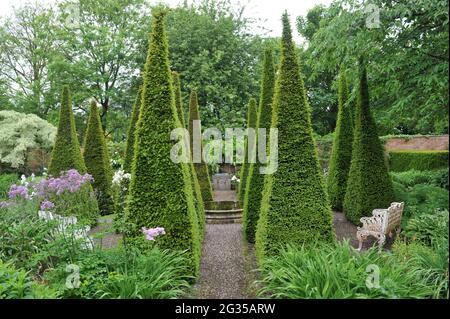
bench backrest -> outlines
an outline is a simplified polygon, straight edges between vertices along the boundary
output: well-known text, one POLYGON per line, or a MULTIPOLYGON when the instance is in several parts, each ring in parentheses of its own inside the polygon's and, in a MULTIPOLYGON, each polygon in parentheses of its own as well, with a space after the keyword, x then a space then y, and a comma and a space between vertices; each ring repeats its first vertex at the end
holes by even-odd
POLYGON ((397 202, 393 202, 387 210, 386 213, 382 229, 384 234, 387 234, 391 232, 400 226, 402 216, 404 207, 404 202, 399 203, 397 202))

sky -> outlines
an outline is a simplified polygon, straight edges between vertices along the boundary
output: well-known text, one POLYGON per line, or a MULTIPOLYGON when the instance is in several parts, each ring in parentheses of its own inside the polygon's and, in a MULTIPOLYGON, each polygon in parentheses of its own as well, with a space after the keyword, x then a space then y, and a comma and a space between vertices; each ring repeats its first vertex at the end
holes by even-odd
MULTIPOLYGON (((304 15, 313 7, 318 4, 322 4, 326 5, 330 4, 333 0, 230 0, 234 3, 239 3, 246 6, 245 16, 255 18, 259 18, 261 21, 259 26, 269 30, 268 35, 271 36, 281 36, 281 16, 285 9, 287 10, 291 19, 291 24, 294 29, 295 25, 295 18, 300 15, 304 15)), ((13 7, 18 7, 27 2, 36 2, 45 4, 57 2, 59 0, 0 0, 0 16, 6 16, 11 14, 13 7)), ((162 3, 160 2, 166 3, 170 6, 175 6, 184 0, 148 0, 151 4, 162 3)), ((293 37, 296 42, 301 44, 302 40, 301 37, 295 32, 293 32, 293 37)), ((192 2, 192 0, 188 0, 188 2, 192 2)))

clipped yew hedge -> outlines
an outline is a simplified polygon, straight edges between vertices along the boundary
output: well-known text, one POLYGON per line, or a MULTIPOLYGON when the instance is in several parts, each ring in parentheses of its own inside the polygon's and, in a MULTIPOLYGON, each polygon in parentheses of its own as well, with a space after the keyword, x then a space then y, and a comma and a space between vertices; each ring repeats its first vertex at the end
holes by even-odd
POLYGON ((54 146, 52 152, 49 167, 49 174, 53 176, 59 176, 61 172, 74 169, 81 173, 86 173, 86 166, 81 151, 79 141, 77 135, 74 117, 72 110, 72 105, 70 92, 68 87, 64 86, 62 90, 62 94, 58 125, 57 133, 54 146))
POLYGON ((109 156, 97 104, 94 100, 91 103, 90 115, 88 121, 84 145, 84 152, 83 154, 88 173, 91 174, 94 179, 92 185, 95 192, 101 214, 105 215, 114 213, 114 204, 111 187, 112 185, 112 169, 110 163, 109 156))
MULTIPOLYGON (((243 210, 243 226, 245 238, 250 242, 254 243, 257 222, 259 218, 261 205, 263 187, 264 187, 264 175, 260 173, 261 164, 257 159, 256 163, 251 163, 249 169, 245 191, 243 210)), ((266 128, 266 140, 269 135, 269 130, 271 125, 272 105, 275 77, 275 71, 273 61, 272 50, 268 47, 264 53, 264 63, 261 86, 260 104, 258 110, 258 119, 256 128, 266 128)), ((257 134, 257 140, 259 137, 257 134)))
POLYGON ((344 212, 347 218, 355 224, 360 224, 360 217, 371 215, 372 210, 376 208, 387 208, 395 199, 393 187, 384 157, 384 152, 383 147, 377 133, 377 128, 369 107, 369 94, 366 69, 364 63, 361 58, 360 62, 359 79, 359 92, 356 110, 354 133, 354 139, 352 151, 352 157, 344 203, 344 212))
POLYGON ((267 257, 279 255, 281 247, 288 245, 310 245, 316 242, 333 242, 335 238, 330 207, 312 133, 311 116, 311 111, 306 99, 305 89, 300 70, 299 62, 292 39, 289 17, 286 12, 282 17, 283 25, 283 31, 281 43, 281 59, 274 93, 272 121, 271 126, 278 129, 278 170, 274 173, 266 176, 262 199, 260 215, 257 225, 256 236, 256 253, 260 266, 267 257))
POLYGON ((194 201, 194 197, 188 164, 174 163, 169 156, 175 142, 169 139, 169 135, 172 130, 179 127, 180 123, 173 117, 176 113, 175 101, 168 56, 168 42, 164 23, 166 14, 164 10, 158 9, 152 12, 152 25, 148 52, 143 77, 142 103, 136 130, 136 138, 126 216, 126 221, 130 226, 130 232, 142 237, 140 231, 142 227, 164 227, 166 234, 157 238, 157 244, 163 249, 187 251, 190 271, 194 276, 198 275, 200 256, 200 241, 199 226, 194 201))
POLYGON ((338 115, 334 137, 333 146, 330 159, 327 183, 327 188, 331 206, 333 208, 342 211, 346 189, 352 154, 353 130, 351 105, 348 101, 348 90, 346 77, 344 72, 342 72, 339 77, 338 102, 338 115))
POLYGON ((389 167, 391 171, 402 172, 402 171, 415 170, 423 171, 439 169, 444 168, 449 166, 449 150, 390 150, 389 153, 389 167))
POLYGON ((142 95, 142 85, 138 91, 133 107, 132 111, 130 124, 128 130, 126 145, 124 159, 123 168, 124 172, 129 173, 131 172, 132 163, 134 156, 135 135, 136 127, 139 118, 140 110, 142 95))

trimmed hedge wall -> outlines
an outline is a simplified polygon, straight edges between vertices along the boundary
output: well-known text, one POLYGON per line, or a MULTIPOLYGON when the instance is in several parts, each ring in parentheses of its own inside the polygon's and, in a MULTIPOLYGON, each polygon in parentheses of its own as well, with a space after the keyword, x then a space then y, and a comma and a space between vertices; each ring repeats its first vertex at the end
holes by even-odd
POLYGON ((394 151, 390 150, 389 153, 389 167, 391 171, 401 172, 404 171, 413 170, 411 169, 422 171, 444 168, 449 166, 449 150, 398 150, 394 151))
MULTIPOLYGON (((252 243, 255 241, 255 236, 256 226, 259 218, 261 205, 262 193, 264 185, 264 175, 259 172, 261 165, 258 160, 256 163, 250 164, 249 172, 247 178, 247 184, 245 188, 245 192, 243 210, 243 226, 245 238, 252 243)), ((264 63, 261 86, 261 92, 260 103, 258 113, 258 119, 256 128, 266 128, 266 136, 269 136, 269 131, 271 123, 273 94, 274 90, 275 74, 272 52, 271 49, 267 48, 264 54, 264 63)))
POLYGON ((376 124, 370 110, 369 103, 369 95, 366 68, 361 58, 359 69, 359 92, 356 113, 354 131, 354 139, 352 151, 352 157, 344 203, 344 212, 347 218, 355 224, 360 224, 361 217, 370 215, 373 209, 378 208, 387 208, 395 199, 393 187, 391 179, 388 173, 387 166, 384 157, 384 150, 377 133, 376 124))
POLYGON ((190 271, 193 276, 197 276, 199 271, 200 253, 200 241, 199 226, 195 210, 194 197, 188 164, 174 163, 169 156, 174 143, 169 137, 170 131, 181 126, 180 122, 176 118, 175 101, 168 56, 168 43, 164 23, 166 12, 159 9, 152 12, 152 25, 148 52, 143 77, 142 104, 136 130, 135 152, 132 168, 130 188, 126 213, 126 220, 130 225, 130 231, 141 237, 141 227, 164 227, 166 234, 157 238, 157 244, 163 249, 186 251, 188 258, 190 271))
POLYGON ((49 166, 49 174, 53 176, 59 176, 61 172, 66 171, 71 169, 75 169, 82 174, 86 172, 86 168, 80 147, 79 141, 77 135, 74 117, 72 110, 72 105, 70 92, 68 87, 64 86, 62 90, 62 94, 58 126, 54 147, 52 151, 51 160, 49 166))
POLYGON ((257 224, 256 237, 256 253, 260 266, 267 257, 278 255, 281 247, 288 245, 310 245, 316 242, 333 242, 335 238, 331 211, 319 162, 312 133, 311 116, 311 110, 306 98, 304 85, 300 71, 299 61, 292 38, 288 14, 284 13, 282 18, 283 26, 281 58, 273 102, 271 127, 278 128, 278 170, 270 176, 266 174, 261 206, 260 217, 257 224))
POLYGON ((112 185, 112 170, 106 143, 99 113, 96 102, 92 100, 90 115, 88 121, 84 145, 84 154, 83 154, 88 173, 91 174, 94 179, 92 186, 95 192, 101 214, 104 215, 112 214, 114 211, 114 204, 111 187, 112 185))

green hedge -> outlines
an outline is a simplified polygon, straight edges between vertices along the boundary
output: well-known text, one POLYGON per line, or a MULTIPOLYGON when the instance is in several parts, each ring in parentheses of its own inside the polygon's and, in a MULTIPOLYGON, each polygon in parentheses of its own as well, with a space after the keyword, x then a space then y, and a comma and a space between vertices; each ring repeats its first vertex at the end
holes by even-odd
MULTIPOLYGON (((261 205, 263 187, 264 187, 264 175, 260 173, 261 162, 257 161, 256 163, 250 163, 249 172, 247 178, 247 184, 245 188, 245 192, 243 210, 243 226, 245 238, 250 242, 255 242, 255 236, 256 226, 259 218, 261 205)), ((268 47, 265 51, 265 55, 263 73, 262 77, 260 103, 258 113, 258 119, 256 128, 266 128, 266 136, 268 136, 271 123, 272 107, 273 94, 274 90, 275 73, 272 52, 268 47)))
POLYGON ((315 242, 334 242, 335 236, 332 221, 332 216, 312 134, 311 115, 311 109, 307 102, 304 85, 300 71, 299 61, 292 38, 288 15, 284 13, 283 18, 282 55, 275 87, 275 93, 273 102, 271 127, 278 128, 278 168, 276 172, 265 177, 260 214, 256 229, 255 241, 257 258, 260 265, 269 257, 278 255, 281 247, 291 244, 296 246, 309 245, 315 242))
POLYGON ((142 104, 136 130, 136 139, 126 217, 127 224, 130 224, 130 230, 138 236, 143 236, 140 232, 141 227, 164 227, 166 234, 157 239, 158 244, 162 249, 181 250, 187 252, 190 272, 194 276, 198 275, 200 259, 200 239, 198 219, 195 210, 194 197, 189 164, 174 163, 169 156, 174 143, 169 137, 170 131, 182 125, 176 117, 175 101, 170 70, 169 66, 167 37, 164 24, 165 12, 160 9, 153 11, 153 22, 150 43, 143 78, 142 104))
POLYGON ((102 215, 106 215, 114 213, 114 203, 112 193, 112 170, 109 158, 108 148, 107 147, 101 121, 96 101, 92 101, 90 115, 88 121, 87 129, 85 137, 84 150, 84 160, 87 168, 87 172, 93 176, 94 180, 91 186, 94 188, 98 203, 99 208, 102 215))
POLYGON ((449 163, 449 154, 448 150, 390 150, 389 153, 389 166, 391 171, 401 172, 411 170, 431 170, 443 168, 448 167, 449 163))

